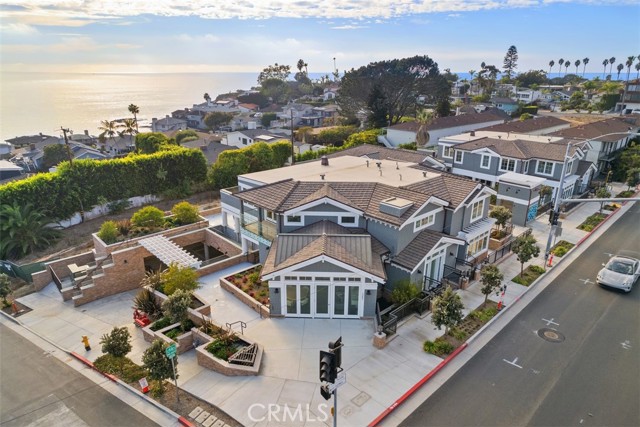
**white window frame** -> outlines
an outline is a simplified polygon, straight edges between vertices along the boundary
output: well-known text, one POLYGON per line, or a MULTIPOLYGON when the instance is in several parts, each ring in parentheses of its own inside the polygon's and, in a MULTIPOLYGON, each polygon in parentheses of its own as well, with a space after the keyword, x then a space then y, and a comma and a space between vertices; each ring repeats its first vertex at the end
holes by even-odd
POLYGON ((443 144, 443 154, 442 154, 444 158, 453 158, 453 155, 455 151, 455 147, 452 145, 444 146, 443 144), (447 155, 448 152, 451 155, 447 155))
POLYGON ((540 175, 551 176, 553 176, 553 173, 555 168, 555 164, 554 162, 538 160, 537 162, 536 169, 536 173, 540 175), (551 170, 549 173, 545 172, 546 168, 546 167, 549 163, 551 166, 551 170), (541 166, 544 166, 543 171, 541 171, 541 166))
POLYGON ((351 226, 352 227, 356 227, 357 225, 357 219, 355 216, 349 215, 345 215, 347 216, 339 216, 339 224, 344 226, 347 227, 351 226), (345 222, 344 219, 353 219, 353 222, 345 222))
POLYGON ((499 169, 500 171, 509 172, 515 172, 516 166, 516 161, 515 159, 505 158, 501 158, 500 161, 499 169), (507 161, 507 168, 503 168, 503 162, 507 161), (509 165, 512 161, 513 163, 513 168, 509 170, 509 165))
POLYGON ((474 256, 484 251, 488 248, 489 236, 489 230, 475 237, 468 242, 467 248, 467 252, 466 254, 467 258, 474 256))
POLYGON ((470 222, 473 222, 483 217, 485 199, 484 198, 481 200, 479 200, 473 203, 470 207, 471 211, 470 222), (476 209, 479 211, 475 213, 476 209))
POLYGON ((303 225, 304 221, 304 217, 302 215, 298 214, 289 214, 285 215, 285 225, 303 225), (289 220, 292 217, 299 217, 300 219, 298 222, 289 220))
POLYGON ((414 223, 414 231, 418 231, 426 228, 434 224, 435 222, 435 218, 436 212, 431 212, 433 213, 428 213, 416 219, 414 223))
POLYGON ((482 154, 481 157, 480 167, 483 169, 490 169, 491 156, 488 154, 482 154), (484 164, 485 159, 488 159, 487 164, 485 167, 484 164))
POLYGON ((565 176, 570 175, 573 166, 574 160, 570 160, 567 164, 567 167, 565 172, 565 176))
POLYGON ((529 165, 529 161, 523 161, 523 173, 527 174, 528 172, 529 165))
POLYGON ((461 150, 455 150, 454 153, 454 163, 461 164, 463 163, 464 159, 464 152, 461 150), (460 160, 458 160, 458 154, 460 154, 460 160))
POLYGON ((277 221, 276 213, 275 212, 270 210, 264 209, 265 215, 265 219, 271 222, 276 223, 277 221))

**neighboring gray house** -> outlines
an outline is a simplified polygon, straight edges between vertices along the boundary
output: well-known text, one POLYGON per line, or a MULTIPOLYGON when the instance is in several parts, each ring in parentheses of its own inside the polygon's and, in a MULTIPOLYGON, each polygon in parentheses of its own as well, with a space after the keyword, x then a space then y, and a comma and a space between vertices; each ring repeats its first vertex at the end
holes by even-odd
MULTIPOLYGON (((504 123, 505 119, 489 113, 471 113, 452 116, 437 118, 427 125, 429 137, 429 141, 426 147, 434 147, 438 144, 438 140, 441 138, 490 126, 504 123)), ((401 144, 411 143, 416 141, 416 135, 420 125, 418 122, 407 122, 388 127, 386 136, 379 136, 380 142, 389 147, 397 147, 401 144)))
MULTIPOLYGON (((543 184, 554 188, 553 198, 559 185, 564 158, 569 141, 550 143, 519 139, 509 140, 485 137, 454 146, 452 172, 457 175, 465 176, 493 186, 498 182, 501 175, 511 172, 524 175, 523 180, 528 176, 543 178, 543 184)), ((577 174, 579 162, 585 159, 588 148, 588 144, 576 144, 569 149, 569 158, 565 175, 563 189, 563 198, 570 197, 578 192, 581 188, 582 177, 577 174)))
POLYGON ((445 277, 456 281, 469 265, 480 263, 487 254, 489 234, 494 221, 488 218, 489 197, 494 191, 477 182, 423 166, 417 161, 390 160, 386 149, 378 160, 347 155, 307 162, 283 168, 238 176, 238 187, 221 190, 222 231, 229 237, 241 243, 244 252, 258 249, 263 267, 261 275, 269 284, 272 315, 292 317, 362 318, 375 316, 377 298, 390 292, 399 280, 408 279, 425 289, 440 286, 445 277))
POLYGON ((177 130, 183 130, 187 128, 187 120, 179 119, 166 115, 166 117, 162 119, 152 118, 152 122, 151 126, 152 132, 165 132, 177 130))
POLYGON ((482 131, 487 131, 533 135, 544 135, 570 128, 571 123, 553 116, 539 116, 532 119, 524 120, 516 120, 501 124, 479 129, 482 131))

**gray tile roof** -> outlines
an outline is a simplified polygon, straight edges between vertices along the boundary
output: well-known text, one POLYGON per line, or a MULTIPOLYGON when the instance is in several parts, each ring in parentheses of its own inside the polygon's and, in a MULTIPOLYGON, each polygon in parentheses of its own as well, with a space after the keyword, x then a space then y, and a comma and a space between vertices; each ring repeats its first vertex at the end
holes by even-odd
POLYGON ((366 157, 374 159, 387 160, 392 160, 416 163, 420 163, 424 161, 426 154, 411 150, 399 149, 395 149, 368 144, 364 144, 343 150, 327 155, 330 158, 345 156, 349 156, 366 157))
MULTIPOLYGON (((455 150, 471 151, 483 148, 487 148, 495 152, 501 156, 524 160, 533 159, 540 159, 556 161, 563 161, 566 150, 566 144, 551 144, 542 142, 523 140, 506 140, 490 138, 482 138, 477 140, 467 142, 455 146, 455 150)), ((570 154, 575 153, 577 147, 571 147, 570 154)))
POLYGON ((349 229, 327 220, 323 220, 290 233, 280 235, 275 239, 262 269, 262 275, 273 273, 323 255, 384 279, 386 275, 381 257, 389 251, 385 246, 362 229, 349 229))
POLYGON ((582 177, 593 164, 595 167, 594 163, 586 160, 581 160, 578 162, 578 166, 576 171, 576 175, 582 177))
POLYGON ((517 133, 526 133, 564 125, 570 125, 570 122, 551 116, 543 116, 534 119, 524 120, 523 121, 517 120, 512 121, 502 124, 490 126, 486 128, 480 129, 483 131, 510 132, 517 133))
MULTIPOLYGON (((392 264, 396 264, 412 271, 428 253, 428 252, 434 248, 443 237, 454 238, 451 236, 430 230, 423 230, 396 256, 391 259, 392 264)), ((465 242, 460 239, 456 239, 463 243, 465 242)))
POLYGON ((471 196, 476 190, 479 184, 467 178, 442 172, 440 176, 416 183, 405 187, 406 189, 424 194, 430 196, 434 196, 449 202, 449 207, 455 209, 471 196))
POLYGON ((628 132, 629 127, 636 128, 640 126, 640 121, 636 114, 634 117, 616 117, 590 123, 565 129, 552 133, 553 136, 560 136, 568 138, 585 139, 591 139, 596 138, 600 141, 607 142, 615 142, 624 138, 623 133, 628 132), (619 133, 615 135, 601 136, 611 133, 619 133))
MULTIPOLYGON (((479 124, 486 123, 498 120, 504 120, 504 118, 493 114, 494 113, 484 113, 468 114, 463 114, 455 116, 440 117, 433 120, 427 127, 429 130, 444 129, 475 124, 479 124)), ((389 127, 389 129, 396 130, 416 132, 421 125, 417 122, 406 122, 389 127)))

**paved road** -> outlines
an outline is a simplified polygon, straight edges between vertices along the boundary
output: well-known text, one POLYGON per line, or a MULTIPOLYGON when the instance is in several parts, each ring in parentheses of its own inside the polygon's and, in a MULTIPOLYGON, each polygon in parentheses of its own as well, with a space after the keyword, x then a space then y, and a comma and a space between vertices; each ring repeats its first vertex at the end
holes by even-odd
POLYGON ((640 426, 640 283, 628 294, 599 287, 592 282, 608 255, 622 249, 640 251, 640 203, 635 203, 627 213, 621 217, 507 326, 410 416, 402 422, 400 426, 424 426, 429 425, 452 426, 593 426, 597 425, 640 426), (544 340, 538 334, 539 329, 547 327, 554 328, 565 337, 564 341, 556 343, 544 340))
POLYGON ((0 325, 0 423, 3 427, 26 426, 34 427, 47 426, 84 427, 89 426, 156 426, 158 425, 96 384, 3 325, 0 325))

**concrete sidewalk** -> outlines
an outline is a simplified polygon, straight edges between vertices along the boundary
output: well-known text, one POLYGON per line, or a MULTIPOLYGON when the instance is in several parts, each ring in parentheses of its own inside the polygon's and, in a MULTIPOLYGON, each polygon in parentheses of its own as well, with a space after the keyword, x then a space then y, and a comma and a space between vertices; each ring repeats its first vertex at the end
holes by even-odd
MULTIPOLYGON (((196 362, 194 350, 179 356, 179 385, 186 390, 212 403, 246 426, 312 426, 331 425, 332 420, 323 416, 329 410, 320 404, 334 404, 321 398, 318 376, 318 351, 326 348, 328 342, 342 336, 344 344, 343 363, 348 382, 338 390, 338 414, 340 426, 362 427, 366 425, 441 362, 441 358, 423 352, 422 345, 425 340, 433 340, 444 333, 433 326, 430 313, 423 317, 412 316, 399 326, 395 337, 383 350, 376 349, 372 344, 374 325, 372 320, 302 319, 261 319, 259 315, 220 287, 218 279, 250 266, 243 264, 201 278, 202 287, 196 292, 212 305, 212 319, 222 325, 240 320, 248 324, 244 333, 265 347, 260 375, 256 377, 228 377, 202 368, 196 362), (304 419, 290 417, 284 423, 282 412, 269 418, 268 405, 288 405, 292 413, 302 404, 304 419)), ((69 302, 65 304, 53 283, 42 291, 18 299, 22 303, 34 310, 18 318, 34 331, 56 343, 93 360, 101 355, 98 342, 101 336, 116 326, 127 326, 133 337, 133 349, 129 357, 140 363, 142 353, 148 346, 139 330, 132 325, 133 291, 110 297, 76 308, 69 302), (87 334, 94 349, 86 353, 80 339, 87 334)), ((575 244, 588 233, 575 229, 586 217, 598 211, 599 203, 583 203, 563 221, 563 239, 575 244)), ((508 284, 504 302, 508 306, 528 289, 509 280, 520 272, 520 265, 515 256, 510 255, 497 262, 508 284)), ((541 248, 541 255, 531 263, 543 266, 543 255, 549 230, 548 215, 543 215, 529 225, 541 248)), ((466 312, 470 312, 484 302, 479 283, 473 281, 465 291, 459 290, 466 312)), ((627 189, 619 184, 614 191, 627 189)), ((498 301, 494 294, 489 298, 498 301)))

